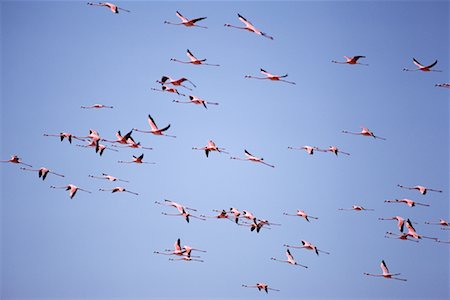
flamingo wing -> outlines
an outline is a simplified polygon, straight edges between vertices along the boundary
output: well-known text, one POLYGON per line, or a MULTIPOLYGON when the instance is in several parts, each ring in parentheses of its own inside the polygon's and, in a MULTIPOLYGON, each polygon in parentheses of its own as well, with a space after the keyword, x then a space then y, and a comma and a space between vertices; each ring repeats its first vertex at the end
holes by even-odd
POLYGON ((188 48, 187 50, 187 55, 189 58, 189 59, 194 61, 198 60, 191 52, 188 48))
POLYGON ((425 67, 429 69, 430 68, 431 68, 437 64, 438 60, 435 61, 435 62, 428 66, 425 67))
POLYGON ((253 27, 252 23, 248 21, 248 20, 238 13, 238 17, 240 21, 244 23, 247 27, 253 27))
POLYGON ((423 68, 424 66, 414 58, 413 59, 413 63, 420 68, 423 68))
POLYGON ((163 132, 169 129, 171 125, 169 123, 169 125, 159 130, 162 132, 163 132))
POLYGON ((382 270, 383 274, 389 274, 389 271, 386 265, 384 260, 382 260, 380 266, 382 270))
POLYGON ((208 17, 199 17, 201 18, 196 18, 191 20, 192 23, 195 23, 202 20, 206 19, 208 17))
POLYGON ((261 68, 260 71, 261 73, 265 75, 271 77, 269 76, 274 76, 274 75, 268 72, 261 68))
POLYGON ((142 160, 144 156, 144 154, 142 154, 137 158, 140 160, 142 160))
POLYGON ((185 18, 182 14, 177 11, 176 12, 177 17, 179 17, 180 18, 182 22, 188 22, 189 20, 185 18))
POLYGON ((246 150, 244 148, 245 155, 249 157, 255 157, 253 155, 246 150))
POLYGON ((180 242, 181 244, 180 238, 178 238, 174 245, 176 251, 181 251, 181 247, 180 242))
POLYGON ((148 118, 148 122, 152 130, 158 130, 158 128, 155 122, 149 113, 148 118))

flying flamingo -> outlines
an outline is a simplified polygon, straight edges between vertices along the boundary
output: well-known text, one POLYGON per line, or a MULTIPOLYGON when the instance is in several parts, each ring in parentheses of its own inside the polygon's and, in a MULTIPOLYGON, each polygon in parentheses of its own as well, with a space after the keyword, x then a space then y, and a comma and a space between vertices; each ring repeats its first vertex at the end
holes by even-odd
POLYGON ((280 81, 295 85, 297 83, 289 81, 281 79, 281 78, 285 78, 289 75, 288 74, 282 75, 275 75, 268 72, 261 68, 260 71, 262 74, 266 76, 267 77, 257 77, 249 75, 246 75, 245 78, 258 79, 263 80, 280 81))
POLYGON ((350 210, 359 211, 374 211, 374 209, 368 209, 358 205, 352 205, 352 208, 340 208, 337 210, 345 210, 352 211, 350 210))
POLYGON ((372 276, 377 277, 383 277, 389 279, 393 279, 403 281, 407 281, 407 279, 405 279, 394 277, 392 276, 397 276, 401 274, 402 273, 390 273, 388 269, 384 260, 382 260, 380 266, 382 270, 382 274, 376 274, 364 273, 364 275, 372 276))
POLYGON ((429 71, 438 72, 443 72, 440 70, 431 70, 431 68, 435 66, 437 64, 438 60, 435 60, 435 62, 427 66, 425 66, 420 63, 414 58, 413 59, 413 63, 419 68, 415 69, 410 69, 404 68, 403 71, 418 71, 431 72, 429 71))
POLYGON ((62 132, 58 134, 42 134, 45 136, 55 136, 60 137, 61 143, 66 137, 70 144, 71 142, 72 144, 72 138, 82 141, 86 141, 85 140, 79 137, 73 135, 70 133, 62 132))
POLYGON ((112 109, 113 107, 114 106, 109 106, 101 104, 95 104, 91 106, 82 106, 79 108, 86 109, 95 109, 108 108, 112 109))
POLYGON ((408 205, 410 207, 414 207, 416 205, 426 206, 430 206, 431 205, 416 202, 412 200, 408 199, 404 198, 406 199, 385 200, 384 202, 387 203, 404 203, 408 205))
POLYGON ((142 160, 144 156, 144 154, 142 154, 138 157, 137 157, 133 155, 133 160, 131 161, 118 161, 118 163, 125 163, 129 164, 129 163, 146 164, 157 164, 154 162, 143 162, 142 160))
POLYGON ((433 238, 421 235, 418 234, 412 224, 410 220, 408 218, 405 224, 408 230, 407 236, 417 239, 420 239, 425 238, 430 239, 437 240, 437 238, 433 238))
POLYGON ((219 212, 219 214, 211 216, 201 215, 200 216, 200 217, 205 218, 222 219, 227 219, 233 222, 230 218, 231 217, 226 210, 214 210, 212 211, 219 212))
POLYGON ((255 219, 256 219, 256 218, 253 213, 247 210, 243 210, 242 213, 242 215, 243 213, 242 218, 245 218, 252 221, 255 219))
POLYGON ((404 189, 414 190, 418 190, 422 195, 426 195, 428 190, 429 191, 430 191, 442 193, 443 191, 441 190, 433 189, 418 185, 417 185, 413 187, 409 187, 398 184, 397 186, 404 189))
POLYGON ((303 217, 307 222, 311 222, 309 220, 309 218, 318 220, 318 217, 314 217, 309 215, 302 210, 297 210, 296 214, 289 214, 285 212, 284 211, 283 215, 290 216, 294 216, 303 217))
POLYGON ((445 219, 440 219, 439 222, 436 223, 432 222, 425 222, 425 224, 434 225, 438 225, 447 227, 450 226, 449 221, 443 220, 445 219))
POLYGON ((355 135, 370 136, 376 139, 386 140, 386 138, 381 137, 373 135, 375 134, 367 128, 363 127, 361 127, 361 132, 351 132, 343 130, 342 133, 350 134, 355 135))
POLYGON ((149 147, 143 147, 140 142, 136 143, 132 138, 129 138, 127 141, 127 145, 125 146, 120 147, 122 148, 127 147, 135 149, 142 149, 149 150, 153 150, 153 148, 149 147))
POLYGON ((259 283, 255 283, 257 284, 253 286, 242 284, 242 287, 249 288, 257 288, 259 291, 264 290, 267 294, 269 290, 276 291, 280 291, 280 290, 272 288, 270 288, 267 284, 258 282, 259 283))
POLYGON ((233 214, 235 217, 235 223, 238 224, 239 218, 241 214, 241 213, 237 208, 231 207, 233 208, 230 208, 229 212, 233 214))
POLYGON ((345 64, 355 65, 356 64, 361 65, 368 66, 368 64, 359 63, 358 60, 362 58, 367 58, 364 56, 355 56, 351 57, 345 56, 343 57, 347 60, 345 62, 341 62, 333 60, 332 59, 332 63, 345 64))
POLYGON ((297 147, 293 147, 289 146, 288 149, 295 150, 305 150, 309 155, 313 155, 314 154, 314 150, 320 150, 317 147, 313 146, 307 146, 297 147))
POLYGON ((350 155, 350 153, 344 152, 339 149, 335 146, 329 146, 329 148, 327 149, 322 149, 316 148, 317 151, 325 152, 329 152, 334 153, 337 157, 339 152, 340 153, 346 155, 350 155))
POLYGON ((57 189, 66 189, 64 190, 69 191, 69 195, 71 199, 74 197, 78 190, 83 191, 88 193, 92 193, 91 192, 80 188, 72 184, 68 184, 68 185, 60 187, 52 186, 50 186, 50 188, 57 189))
POLYGON ((117 143, 126 145, 127 144, 129 139, 132 139, 131 135, 133 131, 134 130, 131 130, 126 134, 122 136, 121 132, 119 129, 116 134, 115 134, 117 138, 115 141, 103 140, 104 141, 112 143, 117 143))
POLYGON ((254 156, 248 152, 248 151, 244 149, 244 150, 246 157, 247 158, 230 157, 230 159, 241 160, 246 161, 250 161, 254 162, 261 163, 270 167, 274 168, 276 166, 272 165, 271 165, 265 162, 263 158, 261 158, 254 156))
POLYGON ((170 124, 167 126, 161 129, 158 128, 155 122, 149 113, 148 118, 148 122, 151 128, 149 131, 141 130, 134 128, 132 129, 135 131, 146 133, 151 133, 155 135, 159 135, 164 136, 171 137, 175 138, 177 136, 175 136, 164 134, 164 130, 165 131, 169 129, 171 125, 170 124))
POLYGON ((238 19, 245 24, 245 27, 233 26, 235 25, 228 24, 224 24, 224 26, 229 27, 246 30, 252 32, 270 39, 273 40, 274 38, 263 32, 259 30, 251 23, 242 16, 239 13, 238 15, 238 19))
POLYGON ((130 12, 130 11, 123 8, 117 6, 117 5, 110 3, 106 2, 102 2, 96 3, 88 2, 87 5, 96 6, 100 6, 107 7, 114 13, 118 14, 120 9, 126 12, 130 12))
POLYGON ((408 238, 410 236, 406 233, 398 234, 390 232, 386 232, 385 238, 389 238, 394 239, 404 240, 418 243, 420 241, 414 240, 412 240, 408 238))
POLYGON ((198 219, 205 221, 207 219, 205 219, 201 217, 196 216, 189 213, 183 208, 181 213, 175 214, 171 214, 163 212, 162 213, 163 215, 170 216, 183 216, 185 219, 188 224, 190 220, 190 217, 198 219))
POLYGON ((329 255, 331 253, 321 250, 320 250, 315 246, 309 242, 305 240, 301 240, 302 246, 292 246, 284 244, 283 246, 290 248, 294 248, 301 249, 303 248, 308 250, 312 250, 317 254, 315 255, 319 255, 319 252, 321 252, 329 255))
POLYGON ((173 259, 175 258, 169 258, 169 260, 174 261, 178 260, 191 261, 204 262, 203 260, 192 258, 194 256, 191 256, 191 252, 190 250, 186 250, 185 254, 184 252, 181 258, 173 259))
POLYGON ((126 188, 120 187, 115 187, 111 189, 99 189, 99 191, 111 191, 112 193, 121 192, 127 192, 135 195, 139 195, 140 194, 124 189, 126 188))
POLYGON ((291 254, 289 249, 287 249, 286 252, 287 260, 283 260, 277 259, 273 257, 270 259, 272 260, 280 262, 288 263, 289 264, 299 266, 306 268, 308 268, 307 266, 303 265, 300 264, 295 261, 293 256, 291 254))
POLYGON ((27 171, 31 171, 38 172, 39 179, 40 178, 42 178, 44 181, 49 173, 62 177, 66 177, 64 175, 60 174, 54 172, 49 170, 48 168, 42 167, 38 169, 29 169, 21 167, 20 169, 23 170, 27 171))
POLYGON ((164 252, 156 251, 154 251, 155 254, 170 255, 176 255, 180 256, 184 254, 182 253, 185 253, 185 249, 183 248, 182 250, 181 245, 181 241, 179 237, 176 242, 174 244, 174 249, 176 250, 165 249, 164 252))
MULTIPOLYGON (((268 224, 263 221, 257 221, 257 220, 255 217, 250 224, 237 224, 240 226, 246 226, 250 227, 250 231, 252 231, 253 232, 256 228, 256 232, 259 233, 261 229, 264 225, 268 224)), ((269 229, 271 228, 267 228, 265 229, 269 229)), ((279 225, 278 223, 277 225, 279 225)))
POLYGON ((7 163, 20 164, 27 166, 31 168, 32 166, 28 164, 22 162, 20 158, 16 155, 12 155, 10 159, 8 160, 4 160, 0 161, 1 162, 7 163))
POLYGON ((197 211, 196 209, 192 208, 186 207, 183 205, 174 201, 166 199, 164 199, 164 202, 161 202, 155 201, 155 204, 157 204, 165 206, 171 206, 175 208, 181 213, 185 210, 196 211, 197 211))
POLYGON ((441 84, 435 84, 436 87, 450 88, 450 83, 443 83, 441 84))
POLYGON ((193 87, 197 87, 196 86, 193 82, 188 79, 184 77, 181 78, 176 80, 171 78, 167 76, 162 76, 161 80, 160 81, 158 80, 155 82, 162 84, 162 85, 167 84, 171 84, 175 86, 181 86, 187 89, 192 91, 192 89, 182 84, 182 83, 186 81, 190 83, 193 87))
POLYGON ((171 58, 170 60, 173 61, 186 64, 202 65, 215 66, 221 66, 217 64, 213 64, 205 63, 206 59, 199 60, 193 55, 189 49, 187 49, 187 55, 190 60, 191 61, 181 61, 175 58, 171 58))
POLYGON ((86 145, 78 145, 78 144, 75 146, 87 148, 88 148, 90 147, 95 148, 97 154, 98 152, 101 157, 105 149, 107 149, 113 151, 118 152, 118 150, 110 148, 104 145, 99 143, 99 140, 93 140, 86 145))
POLYGON ((181 96, 186 96, 186 95, 179 92, 176 88, 172 87, 168 87, 164 85, 162 85, 161 88, 161 90, 155 88, 151 88, 151 90, 162 92, 176 93, 177 94, 181 96))
POLYGON ((395 217, 387 218, 377 218, 380 220, 397 220, 397 226, 400 232, 403 232, 404 229, 405 219, 400 216, 393 216, 395 217))
POLYGON ((203 105, 207 110, 207 105, 205 104, 214 105, 219 105, 219 103, 215 102, 209 102, 205 100, 198 98, 197 96, 189 95, 189 101, 172 100, 174 101, 172 102, 179 103, 183 103, 187 104, 194 103, 192 104, 203 105))
POLYGON ((128 183, 129 181, 117 178, 111 175, 105 174, 107 173, 102 173, 102 176, 98 176, 88 175, 88 177, 92 178, 101 179, 105 179, 112 182, 117 181, 126 182, 128 183))
POLYGON ((215 143, 211 140, 209 140, 206 146, 200 148, 194 147, 191 149, 196 150, 200 150, 205 151, 206 158, 207 157, 209 156, 209 152, 214 151, 216 151, 220 153, 224 153, 228 154, 228 152, 222 151, 226 149, 225 148, 221 148, 217 147, 215 143))
POLYGON ((190 20, 184 17, 180 12, 176 11, 176 13, 177 17, 181 19, 181 22, 179 23, 172 23, 168 21, 164 21, 164 24, 177 25, 183 25, 187 27, 197 27, 207 29, 207 27, 194 24, 197 22, 205 19, 208 17, 203 17, 192 19, 190 19, 190 20))

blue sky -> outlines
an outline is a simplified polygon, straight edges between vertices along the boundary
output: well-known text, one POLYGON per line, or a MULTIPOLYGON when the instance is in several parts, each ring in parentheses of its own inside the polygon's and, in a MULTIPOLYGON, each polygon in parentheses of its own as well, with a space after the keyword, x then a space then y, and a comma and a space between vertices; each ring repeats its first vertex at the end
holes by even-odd
POLYGON ((1 106, 2 161, 14 153, 35 167, 45 166, 67 177, 48 176, 45 182, 15 165, 1 164, 2 238, 1 297, 5 299, 30 298, 163 298, 247 299, 264 296, 256 290, 241 288, 241 284, 253 284, 261 280, 282 291, 268 296, 284 298, 424 298, 447 299, 449 295, 449 246, 424 239, 419 244, 383 238, 386 231, 396 231, 395 223, 377 219, 397 215, 412 218, 419 233, 449 241, 448 233, 423 222, 449 218, 448 90, 433 85, 449 81, 449 6, 447 1, 321 2, 116 2, 132 13, 113 14, 105 8, 88 6, 83 2, 1 2, 1 8, 2 97, 1 106), (172 125, 168 133, 178 136, 174 139, 133 132, 134 139, 155 150, 145 152, 145 159, 157 165, 123 165, 116 162, 143 153, 139 150, 126 149, 97 156, 92 149, 83 149, 42 135, 64 131, 85 137, 91 127, 99 131, 102 137, 113 140, 115 132, 147 127, 147 114, 151 114, 159 126, 172 125), (257 234, 225 220, 191 221, 160 215, 173 210, 153 204, 166 198, 197 208, 203 214, 212 214, 211 210, 233 207, 249 210, 259 217, 283 224, 257 234), (197 86, 192 94, 221 105, 208 107, 172 103, 173 95, 149 90, 162 75, 190 78, 197 86), (202 256, 206 263, 172 262, 152 251, 170 248, 178 237, 183 243, 209 251, 202 256), (209 158, 191 148, 205 145, 210 138, 234 156, 242 156, 245 149, 275 165, 274 169, 254 163, 230 160, 226 154, 211 153, 209 158), (284 244, 299 244, 303 238, 332 254, 318 256, 307 250, 291 250, 294 256, 307 270, 270 261, 270 257, 284 258, 284 244), (100 193, 98 188, 113 188, 116 184, 88 178, 105 172, 131 181, 122 185, 141 195, 100 193), (309 157, 305 152, 291 151, 286 147, 304 145, 327 147, 334 144, 352 155, 347 157, 321 152, 309 157), (237 12, 274 37, 273 41, 251 33, 222 26, 226 23, 240 25, 237 12), (283 83, 244 79, 244 75, 258 75, 259 67, 278 74, 288 73, 295 86, 283 83), (190 18, 208 16, 202 23, 208 30, 165 25, 164 20, 177 21, 176 10, 190 18), (401 272, 407 283, 363 276, 363 272, 379 273, 380 260, 384 259, 392 272, 401 272), (186 49, 220 67, 183 65, 169 61, 171 57, 186 59, 186 49), (412 57, 426 64, 439 60, 436 68, 444 72, 402 72, 403 67, 413 68, 412 57), (384 141, 342 134, 341 130, 357 131, 362 124, 388 140, 384 141), (343 56, 364 55, 369 67, 331 64, 331 60, 342 60, 343 56), (50 189, 71 182, 94 193, 78 193, 72 201, 64 191, 50 189), (422 196, 416 192, 399 189, 396 184, 427 186, 445 191, 422 196), (384 199, 409 198, 432 206, 410 208, 400 204, 385 204, 384 199), (282 215, 300 208, 320 219, 311 223, 282 215), (371 212, 343 212, 336 209, 356 204, 375 209, 371 212), (113 110, 82 110, 78 107, 98 103, 115 106, 113 110))

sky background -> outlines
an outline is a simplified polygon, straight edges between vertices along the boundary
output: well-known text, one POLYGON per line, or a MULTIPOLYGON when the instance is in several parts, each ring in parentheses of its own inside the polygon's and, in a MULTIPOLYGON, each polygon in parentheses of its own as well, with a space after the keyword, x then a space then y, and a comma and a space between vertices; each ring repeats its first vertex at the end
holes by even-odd
POLYGON ((379 217, 403 216, 419 223, 415 226, 419 234, 450 240, 447 232, 423 222, 449 218, 449 90, 433 86, 449 81, 449 1, 281 2, 116 2, 132 12, 115 15, 106 8, 87 6, 85 2, 1 1, 1 160, 7 160, 13 153, 35 167, 45 166, 67 177, 48 176, 43 183, 35 173, 21 171, 17 165, 1 164, 1 298, 107 299, 111 298, 182 299, 246 299, 266 297, 263 293, 240 285, 265 282, 282 292, 271 292, 267 297, 288 299, 309 298, 405 298, 449 299, 449 246, 428 240, 415 243, 383 238, 386 231, 397 231, 395 221, 378 221, 379 217), (113 140, 116 130, 148 129, 148 113, 162 127, 170 123, 174 139, 133 132, 133 138, 154 151, 122 149, 118 152, 105 151, 101 158, 92 150, 42 135, 64 131, 85 137, 92 127, 104 138, 113 140), (212 209, 245 209, 264 219, 283 224, 257 233, 223 220, 192 220, 189 224, 179 217, 163 216, 176 210, 153 203, 167 198, 198 209, 201 214, 212 215, 212 209), (153 92, 161 76, 187 77, 197 85, 192 94, 221 105, 208 107, 172 103, 173 94, 153 92), (170 248, 178 237, 185 244, 209 251, 201 254, 206 263, 172 262, 152 251, 170 248), (273 169, 257 163, 230 160, 227 154, 211 153, 209 157, 190 148, 204 146, 210 138, 233 155, 242 157, 244 148, 277 167, 273 169), (292 249, 292 254, 306 269, 271 261, 270 257, 285 259, 283 244, 299 244, 303 238, 332 254, 316 256, 312 251, 292 249), (317 153, 312 156, 286 147, 307 145, 326 147, 336 145, 352 156, 317 153), (274 37, 273 41, 246 31, 224 27, 225 22, 241 26, 237 12, 274 37), (245 79, 244 75, 259 75, 259 67, 276 74, 288 73, 294 84, 245 79), (209 29, 164 25, 164 20, 177 21, 176 10, 189 18, 208 16, 200 23, 209 29), (401 272, 406 282, 364 276, 363 272, 380 273, 379 263, 383 258, 392 272, 401 272), (220 67, 185 65, 169 61, 172 56, 186 61, 186 49, 220 67), (402 72, 403 67, 413 68, 412 57, 427 65, 438 59, 436 68, 444 72, 402 72), (343 60, 343 56, 365 55, 369 67, 332 64, 330 60, 343 60), (63 186, 71 182, 94 193, 79 192, 71 201, 66 191, 50 189, 50 185, 63 186), (399 189, 396 184, 412 186, 419 184, 445 191, 422 196, 418 192, 399 189), (362 124, 387 140, 341 134, 341 130, 358 131, 362 124), (410 208, 403 204, 386 204, 384 199, 409 198, 432 206, 410 208), (116 162, 143 153, 154 165, 123 165, 116 162), (104 172, 131 181, 117 184, 87 177, 104 172), (141 195, 99 193, 98 189, 120 185, 141 195), (283 216, 283 212, 295 213, 298 208, 320 218, 307 223, 304 219, 283 216), (80 110, 80 106, 98 103, 115 106, 112 110, 80 110), (363 212, 336 210, 354 204, 376 210, 363 212))

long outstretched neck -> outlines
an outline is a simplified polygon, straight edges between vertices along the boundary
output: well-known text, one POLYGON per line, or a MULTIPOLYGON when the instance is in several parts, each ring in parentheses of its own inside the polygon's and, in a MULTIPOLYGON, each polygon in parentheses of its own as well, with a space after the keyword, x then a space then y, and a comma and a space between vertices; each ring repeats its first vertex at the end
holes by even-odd
POLYGON ((193 62, 189 61, 185 62, 187 61, 181 61, 177 59, 173 58, 169 60, 173 61, 186 64, 190 64, 193 62))
POLYGON ((246 31, 247 27, 242 27, 229 24, 224 24, 224 26, 229 27, 240 29, 245 29, 246 31))

